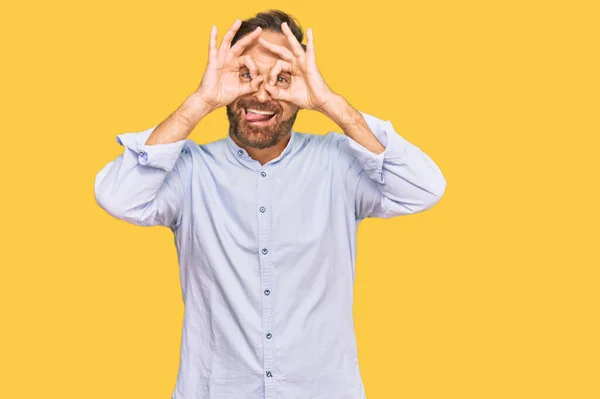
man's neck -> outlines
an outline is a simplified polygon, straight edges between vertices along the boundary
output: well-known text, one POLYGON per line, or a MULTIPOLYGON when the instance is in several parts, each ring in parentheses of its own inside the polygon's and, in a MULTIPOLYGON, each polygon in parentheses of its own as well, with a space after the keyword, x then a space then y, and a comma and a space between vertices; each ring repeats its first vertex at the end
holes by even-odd
POLYGON ((240 147, 246 150, 249 156, 253 159, 257 161, 262 165, 276 158, 283 152, 287 145, 291 137, 291 131, 286 135, 287 136, 275 145, 271 147, 261 149, 249 146, 246 145, 240 142, 238 138, 234 135, 230 134, 230 136, 235 143, 240 147))

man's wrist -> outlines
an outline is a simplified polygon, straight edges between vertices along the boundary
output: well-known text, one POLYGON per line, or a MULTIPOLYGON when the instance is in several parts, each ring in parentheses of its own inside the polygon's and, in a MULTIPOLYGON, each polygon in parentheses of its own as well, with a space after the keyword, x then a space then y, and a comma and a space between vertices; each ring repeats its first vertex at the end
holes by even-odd
POLYGON ((189 96, 186 99, 174 113, 182 120, 190 125, 192 129, 200 122, 200 120, 216 109, 208 103, 199 93, 194 93, 189 96))
POLYGON ((145 144, 149 145, 173 143, 187 138, 201 119, 211 112, 211 108, 202 99, 197 96, 191 95, 167 118, 157 126, 147 139, 145 144))

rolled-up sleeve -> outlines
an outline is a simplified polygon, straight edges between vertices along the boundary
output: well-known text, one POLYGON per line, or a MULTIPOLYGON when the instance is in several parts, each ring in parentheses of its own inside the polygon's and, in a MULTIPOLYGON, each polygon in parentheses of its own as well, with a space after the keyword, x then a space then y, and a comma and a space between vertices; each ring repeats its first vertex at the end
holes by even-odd
POLYGON ((191 154, 185 147, 186 140, 165 144, 145 145, 146 141, 156 126, 143 131, 116 135, 116 141, 124 147, 124 152, 106 165, 97 173, 95 180, 95 197, 98 204, 112 216, 136 225, 147 226, 160 225, 174 228, 180 220, 186 183, 189 179, 191 164, 191 154))
POLYGON ((377 154, 370 151, 348 136, 343 135, 338 141, 339 162, 345 166, 345 185, 349 199, 354 203, 356 218, 361 219, 369 217, 389 218, 397 216, 421 212, 434 206, 442 197, 446 188, 446 181, 440 169, 434 161, 419 148, 402 137, 396 132, 391 122, 360 112, 372 132, 386 149, 381 153, 377 154))

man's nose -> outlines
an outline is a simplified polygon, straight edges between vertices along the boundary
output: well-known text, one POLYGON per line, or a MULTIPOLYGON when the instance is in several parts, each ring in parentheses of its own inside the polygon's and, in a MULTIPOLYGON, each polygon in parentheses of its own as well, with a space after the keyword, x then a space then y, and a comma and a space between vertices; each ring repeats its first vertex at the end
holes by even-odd
MULTIPOLYGON (((260 102, 266 102, 271 100, 270 94, 266 91, 265 86, 265 80, 263 80, 260 84, 255 94, 256 99, 260 102)), ((268 76, 264 78, 268 80, 268 76)))

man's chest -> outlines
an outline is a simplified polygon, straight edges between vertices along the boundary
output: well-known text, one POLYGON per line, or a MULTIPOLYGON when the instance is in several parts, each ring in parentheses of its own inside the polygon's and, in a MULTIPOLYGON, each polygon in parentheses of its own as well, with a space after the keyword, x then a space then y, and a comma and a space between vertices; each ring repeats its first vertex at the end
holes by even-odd
POLYGON ((224 169, 211 170, 211 173, 198 174, 191 184, 185 218, 192 222, 192 228, 200 234, 217 236, 232 240, 237 240, 238 244, 255 250, 257 243, 272 241, 283 247, 290 245, 314 245, 318 240, 331 238, 332 234, 338 234, 347 230, 349 221, 349 211, 342 186, 330 169, 308 164, 300 167, 265 168, 257 170, 238 170, 234 172, 224 169))

